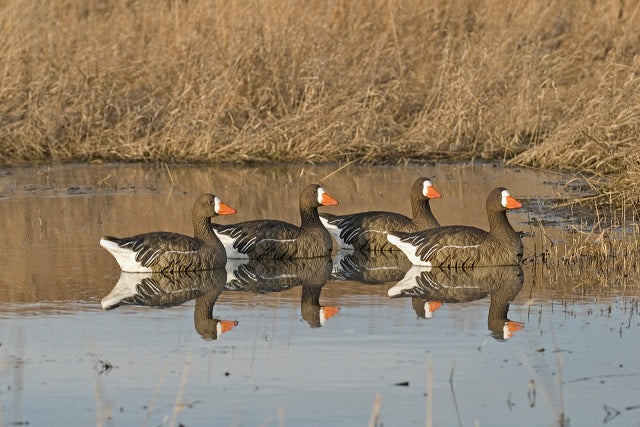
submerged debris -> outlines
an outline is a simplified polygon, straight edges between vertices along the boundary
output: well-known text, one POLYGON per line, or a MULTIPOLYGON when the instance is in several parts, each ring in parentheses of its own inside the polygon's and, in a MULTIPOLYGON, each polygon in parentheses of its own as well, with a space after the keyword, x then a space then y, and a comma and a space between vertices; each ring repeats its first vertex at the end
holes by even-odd
POLYGON ((107 360, 103 360, 99 359, 96 363, 95 367, 98 372, 99 375, 105 374, 105 375, 109 373, 112 370, 114 366, 107 360))

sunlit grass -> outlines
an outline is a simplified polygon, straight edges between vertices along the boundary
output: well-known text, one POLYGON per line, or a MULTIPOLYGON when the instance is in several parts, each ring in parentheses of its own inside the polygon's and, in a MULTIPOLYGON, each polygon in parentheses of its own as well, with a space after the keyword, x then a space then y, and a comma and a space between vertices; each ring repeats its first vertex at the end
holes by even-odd
POLYGON ((635 215, 620 215, 618 209, 608 205, 608 212, 600 212, 598 204, 592 209, 595 213, 593 217, 566 224, 559 228, 546 227, 540 223, 532 227, 529 234, 534 238, 533 253, 527 257, 526 262, 538 263, 553 270, 555 274, 581 276, 586 273, 599 286, 620 285, 611 281, 635 283, 640 279, 640 261, 638 257, 640 242, 640 226, 635 215))
POLYGON ((625 2, 433 1, 267 1, 233 2, 214 0, 167 1, 135 0, 92 1, 70 0, 63 2, 41 0, 29 2, 4 2, 0 7, 0 162, 62 161, 307 162, 401 162, 409 159, 480 158, 558 170, 577 170, 593 174, 595 195, 609 195, 613 204, 631 206, 638 201, 640 110, 640 5, 625 2))

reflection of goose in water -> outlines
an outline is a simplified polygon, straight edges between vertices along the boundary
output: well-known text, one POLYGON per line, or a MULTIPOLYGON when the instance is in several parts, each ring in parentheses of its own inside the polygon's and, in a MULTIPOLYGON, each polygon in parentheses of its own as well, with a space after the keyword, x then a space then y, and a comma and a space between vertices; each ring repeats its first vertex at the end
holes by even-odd
POLYGON ((255 259, 249 260, 229 260, 226 267, 227 271, 227 277, 225 289, 259 293, 280 292, 296 286, 307 285, 324 285, 330 276, 331 272, 331 257, 319 257, 317 258, 305 258, 289 260, 265 259, 259 260, 255 259))
POLYGON ((109 294, 102 299, 101 303, 104 310, 110 310, 122 305, 135 305, 164 308, 180 305, 195 298, 194 321, 195 329, 204 339, 215 340, 220 335, 234 328, 239 322, 213 318, 212 313, 215 302, 224 289, 226 270, 222 269, 200 271, 168 273, 122 273, 116 285, 109 294))
POLYGON ((284 260, 263 259, 261 260, 253 259, 242 262, 228 262, 227 267, 227 282, 224 289, 235 291, 242 291, 254 293, 262 293, 281 292, 296 286, 302 286, 301 307, 302 316, 311 327, 318 327, 322 325, 331 317, 339 313, 339 307, 320 305, 319 300, 321 290, 331 275, 332 263, 330 257, 315 258, 284 260))
POLYGON ((335 256, 333 263, 333 270, 332 277, 337 280, 352 281, 356 281, 364 283, 377 284, 388 282, 396 282, 402 279, 408 270, 413 266, 404 254, 398 251, 373 252, 353 251, 341 251, 335 256))
POLYGON ((520 266, 486 267, 478 267, 471 269, 446 269, 418 267, 414 266, 409 270, 404 278, 393 287, 388 290, 388 295, 392 297, 412 297, 412 304, 418 315, 422 317, 431 317, 432 313, 444 303, 459 303, 472 301, 491 296, 488 317, 488 327, 496 339, 507 339, 524 326, 521 322, 512 321, 507 318, 509 306, 520 290, 523 284, 523 272, 520 266))

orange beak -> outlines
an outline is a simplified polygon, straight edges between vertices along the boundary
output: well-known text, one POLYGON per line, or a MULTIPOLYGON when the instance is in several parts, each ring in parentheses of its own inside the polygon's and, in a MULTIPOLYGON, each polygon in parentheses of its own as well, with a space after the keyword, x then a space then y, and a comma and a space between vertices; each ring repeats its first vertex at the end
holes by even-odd
POLYGON ((334 205, 338 205, 338 201, 325 192, 326 193, 322 193, 322 196, 321 205, 326 206, 334 205))
POLYGON ((433 186, 429 186, 427 189, 427 198, 441 198, 442 196, 433 186))
POLYGON ((506 199, 507 203, 506 204, 506 208, 509 209, 514 209, 521 208, 523 204, 516 199, 511 196, 507 196, 506 199))
POLYGON ((430 301, 428 304, 429 308, 429 311, 432 313, 442 307, 443 303, 439 301, 430 301))
POLYGON ((323 306, 322 309, 324 313, 324 319, 328 319, 334 316, 339 313, 340 309, 339 307, 333 306, 323 306))
POLYGON ((222 320, 218 323, 222 325, 221 329, 222 333, 228 332, 238 325, 238 321, 236 321, 222 320))
POLYGON ((507 330, 511 333, 516 332, 521 330, 524 328, 524 324, 522 322, 512 321, 508 321, 506 322, 507 330))
POLYGON ((235 214, 237 211, 233 208, 221 202, 219 204, 219 208, 217 213, 220 215, 224 215, 235 214))

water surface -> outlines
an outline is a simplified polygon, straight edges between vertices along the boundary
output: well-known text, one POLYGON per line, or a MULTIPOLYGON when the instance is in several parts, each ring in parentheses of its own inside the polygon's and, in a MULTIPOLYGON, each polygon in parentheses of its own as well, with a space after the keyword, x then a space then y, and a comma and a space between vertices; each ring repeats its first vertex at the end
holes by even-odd
POLYGON ((201 192, 213 192, 239 213, 219 220, 228 223, 257 218, 273 218, 298 223, 297 200, 299 190, 310 182, 322 182, 341 205, 324 209, 337 213, 376 209, 409 214, 408 188, 418 176, 429 176, 444 197, 430 203, 441 224, 464 224, 487 228, 484 200, 492 188, 505 185, 525 206, 508 216, 516 229, 524 231, 525 257, 534 255, 542 245, 537 219, 558 226, 545 229, 556 240, 564 238, 563 226, 577 220, 551 209, 552 201, 563 196, 567 177, 520 169, 505 169, 491 165, 446 164, 381 167, 292 166, 239 167, 104 165, 43 166, 0 170, 0 266, 0 420, 1 424, 60 425, 366 425, 372 420, 385 425, 555 425, 563 413, 572 425, 631 425, 640 418, 640 322, 638 318, 639 283, 630 277, 602 277, 588 271, 568 274, 536 264, 465 272, 427 271, 409 265, 398 253, 377 257, 335 251, 332 259, 293 263, 229 262, 225 270, 170 277, 126 277, 98 241, 103 234, 122 236, 157 230, 191 233, 190 205, 201 192), (238 324, 224 333, 217 327, 222 320, 238 324), (503 327, 510 320, 513 331, 503 327))

